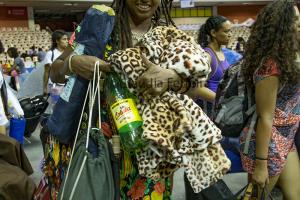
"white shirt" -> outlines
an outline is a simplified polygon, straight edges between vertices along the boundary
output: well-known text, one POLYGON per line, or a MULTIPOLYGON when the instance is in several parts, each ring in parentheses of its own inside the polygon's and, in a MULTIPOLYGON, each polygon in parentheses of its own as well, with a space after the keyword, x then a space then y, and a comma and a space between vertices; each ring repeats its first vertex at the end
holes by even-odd
MULTIPOLYGON (((50 65, 63 53, 61 52, 57 49, 52 50, 54 51, 50 50, 47 52, 45 57, 43 61, 42 62, 42 63, 45 67, 46 64, 50 64, 50 65), (53 55, 53 59, 52 61, 52 57, 53 55)), ((49 79, 48 83, 51 84, 52 84, 52 82, 50 78, 49 79)))
POLYGON ((41 62, 45 65, 48 64, 52 64, 53 62, 54 61, 63 53, 61 52, 57 49, 52 50, 54 51, 50 50, 47 52, 45 57, 43 61, 41 62), (53 56, 53 61, 52 58, 52 54, 53 56))

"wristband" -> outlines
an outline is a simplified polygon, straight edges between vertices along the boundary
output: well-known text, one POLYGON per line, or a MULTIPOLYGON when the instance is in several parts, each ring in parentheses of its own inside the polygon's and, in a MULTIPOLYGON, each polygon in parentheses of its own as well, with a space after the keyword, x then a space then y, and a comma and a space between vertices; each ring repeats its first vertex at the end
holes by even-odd
POLYGON ((257 160, 267 161, 269 159, 267 158, 255 157, 256 161, 257 160))

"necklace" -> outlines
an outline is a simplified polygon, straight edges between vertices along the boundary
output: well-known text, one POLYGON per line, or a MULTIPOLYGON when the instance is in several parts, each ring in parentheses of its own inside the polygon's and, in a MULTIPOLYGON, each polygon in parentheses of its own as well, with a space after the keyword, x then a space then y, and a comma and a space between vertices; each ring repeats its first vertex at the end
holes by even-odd
POLYGON ((144 36, 146 33, 143 34, 139 33, 131 32, 132 36, 132 40, 134 40, 138 42, 141 41, 141 40, 144 36))
POLYGON ((132 40, 139 42, 143 39, 144 35, 146 34, 153 29, 153 26, 151 25, 148 31, 144 33, 138 33, 131 31, 132 36, 132 40))

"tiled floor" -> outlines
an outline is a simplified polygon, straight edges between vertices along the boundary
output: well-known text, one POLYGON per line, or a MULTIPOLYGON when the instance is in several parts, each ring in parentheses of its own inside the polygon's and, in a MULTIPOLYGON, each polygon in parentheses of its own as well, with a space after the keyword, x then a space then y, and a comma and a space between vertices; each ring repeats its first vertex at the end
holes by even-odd
MULTIPOLYGON (((36 131, 29 140, 31 143, 25 142, 24 147, 25 151, 35 171, 32 177, 36 183, 38 183, 42 175, 41 171, 39 169, 40 162, 42 158, 42 148, 38 134, 38 131, 36 131)), ((224 176, 224 180, 233 193, 235 193, 244 186, 246 185, 247 181, 247 175, 244 173, 240 173, 238 174, 231 174, 224 176)), ((185 200, 185 189, 183 181, 183 169, 180 169, 175 173, 174 182, 173 196, 173 200, 185 200)), ((281 193, 277 190, 273 196, 275 197, 276 196, 275 200, 280 200, 282 199, 280 194, 281 193)))

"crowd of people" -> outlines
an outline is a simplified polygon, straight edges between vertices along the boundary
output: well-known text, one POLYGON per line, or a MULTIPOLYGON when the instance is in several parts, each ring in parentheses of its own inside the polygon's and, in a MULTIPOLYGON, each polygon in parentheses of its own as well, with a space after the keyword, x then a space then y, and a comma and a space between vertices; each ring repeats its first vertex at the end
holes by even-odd
MULTIPOLYGON (((206 191, 217 186, 219 179, 231 169, 222 168, 218 160, 226 155, 232 161, 231 152, 235 147, 234 155, 239 158, 240 170, 248 173, 248 182, 257 187, 256 194, 249 194, 259 199, 267 199, 275 186, 281 188, 285 200, 298 200, 300 196, 300 161, 299 157, 300 147, 300 44, 300 21, 299 10, 292 0, 276 0, 265 6, 258 15, 247 41, 240 38, 235 53, 223 47, 228 44, 231 34, 231 23, 225 16, 211 16, 199 30, 198 41, 191 41, 185 37, 187 44, 197 43, 201 55, 190 52, 204 66, 209 63, 209 73, 202 75, 200 80, 195 78, 196 70, 185 62, 181 68, 190 72, 185 74, 175 69, 161 67, 158 62, 141 55, 142 64, 147 70, 137 78, 138 102, 153 98, 163 98, 165 92, 169 92, 179 99, 189 98, 199 106, 194 110, 206 128, 196 133, 185 127, 187 133, 195 138, 191 152, 180 152, 187 141, 182 140, 174 141, 174 148, 178 150, 178 157, 183 160, 181 167, 196 170, 195 175, 189 170, 185 170, 186 200, 209 199, 209 195, 206 191), (233 144, 220 135, 222 130, 216 127, 216 99, 220 98, 219 87, 229 69, 237 65, 241 67, 240 76, 244 78, 249 98, 254 100, 254 124, 251 116, 247 119, 239 136, 233 139, 240 140, 233 144), (214 175, 209 179, 202 174, 201 186, 197 185, 197 171, 211 164, 220 175, 214 175), (209 151, 207 158, 214 155, 213 159, 204 161, 199 169, 197 160, 191 160, 197 156, 202 159, 202 152, 209 151), (192 81, 202 82, 194 85, 192 81), (195 192, 199 188, 204 191, 195 192), (243 151, 247 147, 247 154, 243 151), (161 85, 154 84, 153 80, 161 85)), ((109 56, 130 48, 141 48, 141 52, 151 54, 151 49, 147 51, 143 45, 156 28, 162 26, 169 27, 174 25, 169 13, 172 4, 172 0, 153 0, 145 2, 138 0, 115 0, 113 6, 115 13, 101 7, 92 7, 99 12, 115 15, 115 23, 108 43, 103 51, 103 58, 80 53, 76 39, 87 31, 84 26, 77 28, 69 42, 67 34, 61 30, 52 33, 52 47, 48 52, 38 51, 33 46, 31 54, 38 56, 44 68, 43 92, 52 94, 51 110, 47 114, 48 119, 56 112, 55 105, 60 95, 64 100, 68 95, 69 105, 77 97, 71 94, 69 86, 71 77, 77 76, 89 80, 95 79, 95 62, 103 74, 110 74, 114 69, 109 56)), ((93 117, 93 126, 102 130, 99 134, 104 135, 109 151, 109 172, 102 171, 103 176, 107 177, 112 173, 113 190, 112 199, 172 199, 173 174, 166 176, 160 176, 155 180, 140 173, 139 170, 146 166, 140 166, 141 153, 131 154, 123 150, 116 155, 114 146, 111 142, 118 135, 105 99, 105 93, 101 94, 101 102, 97 102, 101 108, 101 114, 93 117)), ((51 133, 46 120, 43 124, 41 132, 44 156, 42 169, 44 174, 38 189, 35 194, 35 199, 43 199, 46 192, 48 199, 63 199, 66 178, 70 165, 73 145, 78 138, 74 135, 71 142, 65 143, 51 133)), ((25 73, 24 62, 15 48, 9 48, 6 53, 15 60, 12 69, 16 69, 17 73, 25 73)), ((83 111, 79 126, 79 137, 87 133, 89 106, 79 105, 83 111)), ((180 161, 176 160, 171 164, 165 166, 165 174, 180 161)), ((149 154, 164 157, 153 146, 149 154)), ((173 124, 173 133, 179 130, 180 120, 173 124)), ((98 186, 98 192, 108 191, 107 186, 98 186)), ((150 119, 144 118, 144 114, 149 111, 139 110, 145 122, 150 119)), ((89 17, 84 18, 92 24, 94 19, 89 17)), ((179 45, 173 53, 181 53, 179 45)), ((157 164, 149 160, 149 168, 157 164)), ((236 163, 232 162, 231 170, 236 167, 236 163)), ((139 151, 149 152, 147 147, 139 151)), ((81 195, 74 191, 78 196, 73 199, 79 199, 81 195)), ((174 59, 171 63, 175 65, 178 61, 174 59)), ((222 165, 226 166, 226 156, 222 165)), ((90 177, 91 180, 102 177, 90 177)), ((242 85, 235 85, 239 90, 242 85)), ((159 123, 167 123, 158 119, 159 123)), ((169 38, 165 41, 173 40, 169 38)))

